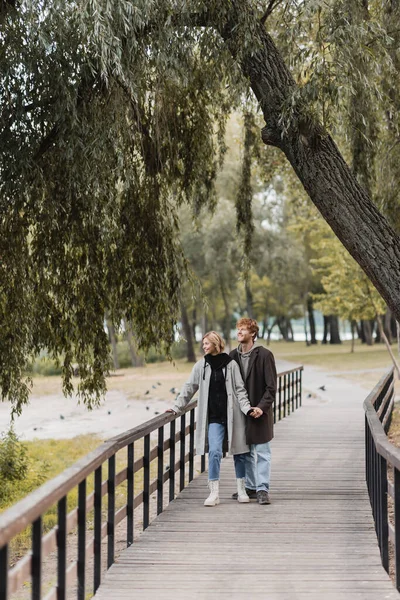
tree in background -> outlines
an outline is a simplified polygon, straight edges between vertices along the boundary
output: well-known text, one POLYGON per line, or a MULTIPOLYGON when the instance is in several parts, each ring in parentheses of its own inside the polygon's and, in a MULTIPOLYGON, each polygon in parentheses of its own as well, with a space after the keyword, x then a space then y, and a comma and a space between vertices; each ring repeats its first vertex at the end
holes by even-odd
MULTIPOLYGON (((0 197, 0 313, 2 318, 0 384, 3 399, 9 399, 18 413, 28 397, 29 383, 22 373, 28 359, 45 348, 54 356, 63 356, 64 392, 72 393, 73 363, 79 363, 80 382, 77 390, 90 407, 104 391, 110 351, 103 321, 106 312, 115 326, 128 318, 142 347, 163 341, 170 348, 179 308, 186 264, 178 242, 177 213, 183 202, 189 202, 196 214, 215 206, 214 181, 225 150, 224 131, 227 115, 252 91, 262 112, 264 144, 281 149, 326 221, 379 290, 396 317, 400 319, 400 241, 344 161, 328 130, 335 124, 327 117, 352 94, 349 84, 341 87, 354 58, 345 52, 351 35, 355 34, 371 59, 374 89, 390 85, 391 68, 389 27, 398 28, 398 12, 371 1, 368 15, 355 23, 342 15, 347 3, 338 1, 304 3, 271 1, 266 10, 253 0, 122 2, 115 0, 46 3, 36 0, 18 2, 3 3, 0 15, 1 56, 0 197), (307 51, 306 76, 299 77, 299 65, 307 51), (293 69, 293 76, 284 62, 282 52, 293 69), (334 57, 341 47, 341 63, 334 57)), ((237 208, 247 250, 251 226, 248 154, 244 161, 237 208)), ((396 106, 397 100, 389 90, 379 107, 378 115, 396 106)), ((252 120, 248 117, 246 148, 252 148, 252 120)), ((389 117, 384 126, 397 132, 395 120, 389 117)), ((225 291, 225 309, 231 300, 222 280, 225 291)))

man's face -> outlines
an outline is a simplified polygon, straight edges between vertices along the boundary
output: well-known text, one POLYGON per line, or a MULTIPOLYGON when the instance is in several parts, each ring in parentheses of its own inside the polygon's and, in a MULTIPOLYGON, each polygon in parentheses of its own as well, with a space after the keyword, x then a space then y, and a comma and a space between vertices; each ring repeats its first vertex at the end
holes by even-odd
POLYGON ((239 342, 240 343, 247 344, 253 341, 253 334, 245 327, 239 327, 237 331, 237 338, 239 342))

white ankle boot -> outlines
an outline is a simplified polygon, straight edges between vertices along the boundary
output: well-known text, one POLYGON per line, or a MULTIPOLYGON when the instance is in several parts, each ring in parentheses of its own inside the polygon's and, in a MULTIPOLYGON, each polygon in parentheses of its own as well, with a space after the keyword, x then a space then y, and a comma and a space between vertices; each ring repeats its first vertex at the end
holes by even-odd
POLYGON ((239 503, 246 503, 250 502, 250 499, 246 492, 245 485, 245 479, 243 478, 238 478, 236 479, 237 485, 237 490, 238 496, 237 498, 239 503))
POLYGON ((219 481, 217 480, 212 480, 208 482, 208 483, 210 490, 210 494, 204 503, 204 506, 213 506, 218 505, 220 501, 219 498, 219 481))

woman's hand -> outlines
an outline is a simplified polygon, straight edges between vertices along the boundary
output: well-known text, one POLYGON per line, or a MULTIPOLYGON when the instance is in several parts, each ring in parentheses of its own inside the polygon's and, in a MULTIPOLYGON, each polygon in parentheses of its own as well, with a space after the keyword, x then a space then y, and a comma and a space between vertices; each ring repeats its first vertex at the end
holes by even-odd
POLYGON ((250 413, 249 413, 253 418, 257 418, 261 417, 263 413, 262 409, 258 408, 259 407, 254 407, 250 413))

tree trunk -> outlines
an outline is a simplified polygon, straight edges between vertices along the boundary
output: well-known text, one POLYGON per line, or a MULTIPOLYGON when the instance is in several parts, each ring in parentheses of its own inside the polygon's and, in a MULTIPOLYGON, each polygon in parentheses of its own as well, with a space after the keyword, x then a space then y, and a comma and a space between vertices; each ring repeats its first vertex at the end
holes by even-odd
POLYGON ((143 361, 141 357, 137 353, 136 346, 132 332, 132 328, 130 323, 128 321, 124 320, 125 329, 126 333, 129 350, 131 358, 131 363, 133 367, 138 367, 143 365, 143 361))
POLYGON ((310 343, 308 339, 307 318, 307 312, 305 309, 304 314, 304 327, 305 341, 307 347, 308 345, 309 347, 310 343))
POLYGON ((230 344, 231 317, 229 305, 224 285, 221 279, 220 281, 220 288, 225 310, 225 317, 223 326, 223 330, 225 342, 227 347, 229 348, 230 344))
POLYGON ((366 320, 362 320, 361 322, 363 331, 363 338, 366 344, 370 346, 373 345, 373 341, 370 321, 366 320))
POLYGON ((268 321, 268 317, 264 317, 264 318, 262 322, 262 333, 261 338, 264 339, 265 339, 265 335, 267 328, 268 321))
POLYGON ((341 344, 342 342, 340 337, 339 328, 339 320, 337 316, 332 315, 330 318, 330 344, 341 344))
POLYGON ((253 299, 253 295, 251 289, 249 281, 245 281, 246 302, 247 313, 249 318, 254 319, 253 299))
POLYGON ((187 346, 187 358, 188 362, 196 362, 196 357, 193 344, 192 328, 191 327, 189 321, 186 306, 182 300, 180 304, 181 312, 181 318, 182 326, 187 346))
POLYGON ((328 343, 328 339, 330 335, 330 316, 324 315, 323 316, 323 323, 324 327, 322 344, 326 344, 328 343))
POLYGON ((366 343, 365 335, 364 330, 363 321, 361 320, 359 324, 357 322, 357 326, 358 336, 362 343, 362 344, 366 343))
MULTIPOLYGON (((334 232, 376 287, 398 320, 400 316, 400 239, 372 202, 344 160, 333 140, 313 118, 298 104, 290 121, 282 119, 282 105, 289 106, 297 86, 281 55, 261 22, 254 22, 253 34, 254 40, 247 55, 243 56, 241 61, 242 71, 247 78, 263 112, 266 125, 261 133, 264 143, 280 148, 285 154, 311 199, 334 232)), ((243 34, 242 27, 237 26, 244 11, 251 10, 244 0, 231 0, 231 12, 220 32, 235 57, 241 47, 240 38, 243 34)))
POLYGON ((192 327, 193 341, 195 344, 196 340, 196 336, 197 318, 197 310, 198 309, 194 308, 192 314, 192 327))
POLYGON ((310 331, 310 343, 313 344, 317 344, 315 322, 313 304, 313 300, 310 294, 309 294, 307 298, 307 306, 308 316, 310 331))
POLYGON ((119 362, 117 352, 117 342, 116 338, 115 331, 113 324, 107 315, 106 316, 106 323, 109 337, 110 345, 111 343, 114 370, 118 370, 120 368, 119 366, 119 362))
POLYGON ((279 317, 277 320, 277 324, 279 329, 282 336, 285 341, 288 341, 288 337, 287 322, 285 317, 279 317))
POLYGON ((278 320, 279 319, 275 318, 271 326, 272 327, 268 327, 267 332, 267 345, 271 344, 270 343, 271 335, 273 328, 278 324, 278 320))
POLYGON ((351 331, 351 337, 352 335, 351 342, 351 353, 354 353, 355 349, 355 321, 353 320, 352 319, 350 323, 351 331))
POLYGON ((288 341, 290 341, 294 342, 294 334, 292 326, 291 321, 288 317, 286 320, 287 325, 288 337, 288 341))

